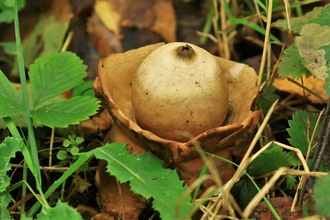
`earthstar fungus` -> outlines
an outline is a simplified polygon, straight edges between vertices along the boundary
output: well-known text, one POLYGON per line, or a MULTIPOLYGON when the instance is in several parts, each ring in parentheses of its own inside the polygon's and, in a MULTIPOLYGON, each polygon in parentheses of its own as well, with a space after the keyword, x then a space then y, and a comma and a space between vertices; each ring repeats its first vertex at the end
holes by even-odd
MULTIPOLYGON (((198 63, 201 63, 202 67, 196 65, 192 69, 205 69, 214 64, 218 70, 217 75, 213 73, 212 80, 218 79, 218 87, 227 88, 219 97, 219 88, 213 88, 209 90, 208 82, 198 81, 197 85, 194 81, 184 80, 188 93, 196 92, 191 88, 198 88, 198 82, 206 95, 211 97, 206 106, 201 104, 203 98, 197 96, 199 101, 190 101, 195 111, 200 104, 206 117, 202 119, 194 115, 194 118, 185 118, 192 109, 187 105, 182 104, 183 100, 188 99, 189 95, 176 101, 168 116, 164 113, 158 116, 165 117, 169 117, 175 113, 179 118, 183 118, 183 122, 178 122, 187 126, 187 130, 182 126, 176 130, 183 131, 187 131, 194 136, 191 140, 179 132, 173 132, 173 123, 167 128, 172 130, 168 132, 162 128, 154 128, 147 123, 143 124, 144 117, 150 116, 147 111, 139 111, 140 105, 147 105, 148 99, 137 92, 142 86, 144 95, 151 96, 152 90, 145 94, 148 88, 140 85, 138 73, 146 62, 157 62, 150 57, 152 53, 158 50, 165 50, 162 42, 123 53, 111 55, 99 62, 99 74, 94 83, 94 89, 111 115, 114 123, 114 130, 110 129, 108 141, 127 143, 127 149, 132 153, 138 154, 144 151, 150 151, 164 162, 165 167, 176 169, 180 177, 186 184, 190 185, 198 178, 205 163, 195 149, 196 142, 206 151, 229 160, 240 160, 246 152, 252 138, 261 113, 259 110, 253 111, 254 103, 258 93, 257 76, 254 70, 246 65, 217 57, 213 56, 211 58, 215 63, 203 66, 203 58, 195 57, 196 50, 201 49, 189 43, 173 43, 180 49, 164 51, 168 53, 176 53, 180 58, 180 53, 184 53, 183 59, 200 59, 198 63), (223 118, 216 113, 220 113, 218 102, 219 98, 225 100, 222 105, 227 105, 223 118), (207 121, 211 117, 210 127, 206 126, 201 130, 194 124, 207 121), (207 111, 207 105, 215 107, 215 111, 209 115, 207 111)), ((229 181, 235 171, 232 165, 226 162, 211 158, 216 166, 223 182, 229 181)), ((163 77, 167 70, 156 77, 156 85, 164 83, 167 89, 160 92, 167 93, 169 85, 163 77)), ((183 82, 181 78, 175 78, 174 88, 183 82)), ((205 188, 215 184, 211 181, 202 182, 205 188)), ((166 59, 158 59, 158 64, 165 65, 166 59)), ((98 173, 96 182, 104 175, 108 173, 98 173)), ((182 68, 182 62, 180 61, 176 68, 182 68)), ((197 74, 208 74, 202 71, 197 74)), ((186 72, 186 74, 194 74, 194 72, 186 72)), ((206 81, 209 77, 202 77, 206 81)), ((161 118, 166 122, 167 118, 161 118)), ((167 96, 166 100, 171 101, 167 96)), ((174 120, 170 119, 169 124, 174 120)))

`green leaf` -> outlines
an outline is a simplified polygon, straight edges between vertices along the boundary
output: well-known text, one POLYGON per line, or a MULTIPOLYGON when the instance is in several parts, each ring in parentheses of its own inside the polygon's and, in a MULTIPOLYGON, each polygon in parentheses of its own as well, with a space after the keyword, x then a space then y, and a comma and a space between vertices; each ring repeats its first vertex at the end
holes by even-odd
MULTIPOLYGON (((306 25, 306 24, 314 19, 318 18, 322 16, 321 14, 325 7, 316 7, 311 11, 302 16, 294 18, 290 18, 290 22, 291 28, 294 33, 300 33, 302 26, 306 25)), ((282 30, 287 31, 288 31, 288 23, 286 19, 280 19, 273 23, 272 22, 272 27, 276 27, 282 30)))
MULTIPOLYGON (((4 1, 0 1, 0 24, 1 22, 5 22, 9 23, 12 22, 14 17, 13 16, 13 1, 11 0, 2 0, 4 1)), ((19 10, 23 8, 25 4, 25 0, 17 0, 17 9, 19 10)))
POLYGON ((73 89, 71 97, 80 96, 80 95, 85 96, 90 96, 95 97, 95 94, 93 89, 92 88, 92 87, 94 80, 90 80, 86 81, 82 84, 78 86, 73 89))
POLYGON ((16 55, 17 52, 16 47, 16 42, 0 42, 0 47, 1 45, 4 49, 5 53, 12 55, 16 55))
POLYGON ((21 150, 23 146, 23 142, 22 139, 11 137, 7 137, 0 145, 0 192, 4 192, 9 185, 10 183, 10 178, 6 175, 7 171, 11 169, 10 160, 11 158, 15 157, 16 152, 21 150))
POLYGON ((76 141, 77 144, 80 144, 84 142, 84 138, 80 137, 77 137, 75 141, 76 141))
POLYGON ((279 97, 280 96, 275 93, 276 91, 276 87, 273 86, 273 80, 271 80, 267 89, 263 94, 260 99, 259 103, 261 107, 259 108, 261 109, 265 112, 269 112, 268 111, 271 106, 279 97))
POLYGON ((73 219, 77 220, 82 219, 81 215, 74 208, 70 206, 66 203, 62 203, 59 199, 55 207, 53 208, 48 209, 44 207, 42 209, 40 213, 38 214, 37 215, 37 219, 46 219, 50 220, 67 219, 73 219))
POLYGON ((98 104, 99 100, 95 98, 87 96, 83 96, 79 97, 76 97, 66 100, 59 101, 49 104, 31 112, 31 116, 36 122, 44 125, 50 127, 66 127, 72 124, 77 124, 81 121, 87 119, 91 115, 95 114, 99 106, 98 104))
POLYGON ((318 24, 322 26, 329 26, 330 24, 330 16, 329 18, 330 10, 330 5, 327 5, 321 12, 318 17, 315 18, 310 20, 308 23, 314 23, 318 24))
POLYGON ((73 155, 77 155, 79 152, 79 148, 77 147, 73 147, 70 149, 70 153, 73 155))
POLYGON ((56 156, 58 160, 62 160, 66 159, 67 155, 67 152, 64 150, 59 150, 56 155, 56 156))
POLYGON ((64 148, 65 147, 69 147, 71 143, 71 141, 67 139, 68 140, 64 140, 63 143, 64 148))
POLYGON ((78 56, 73 53, 69 52, 63 52, 54 54, 47 55, 37 59, 30 67, 29 75, 31 83, 33 106, 36 107, 44 102, 49 99, 61 94, 62 93, 71 89, 79 84, 83 83, 83 78, 87 75, 86 71, 86 66, 82 64, 82 60, 78 56))
POLYGON ((235 198, 240 208, 243 209, 246 207, 258 192, 258 191, 249 178, 245 175, 240 178, 240 179, 233 187, 230 192, 235 198))
MULTIPOLYGON (((94 153, 97 158, 106 160, 108 163, 107 169, 110 174, 116 176, 119 181, 123 183, 124 182, 130 181, 130 187, 133 192, 141 195, 146 198, 153 198, 153 208, 159 211, 161 219, 177 219, 175 213, 176 205, 178 204, 180 196, 188 189, 187 186, 183 186, 183 181, 180 180, 178 175, 175 170, 165 169, 163 167, 163 162, 149 152, 138 156, 128 153, 124 144, 112 143, 83 154, 94 153)), ((184 200, 180 205, 180 217, 185 216, 192 207, 190 202, 191 198, 189 197, 184 200)))
MULTIPOLYGON (((308 146, 308 142, 311 138, 312 133, 316 125, 317 117, 317 116, 311 114, 306 111, 296 111, 291 120, 288 121, 290 128, 287 129, 288 134, 289 132, 290 138, 288 138, 288 140, 293 147, 300 149, 303 155, 305 156, 307 152, 308 146)), ((316 137, 319 137, 321 130, 321 123, 319 123, 315 134, 316 137)), ((312 143, 313 146, 316 142, 314 139, 312 143)))
POLYGON ((329 70, 328 65, 329 60, 325 60, 325 55, 330 52, 330 48, 328 45, 330 44, 330 40, 328 36, 330 35, 330 26, 321 26, 318 24, 311 23, 313 24, 307 24, 302 27, 301 32, 301 36, 296 37, 295 40, 298 49, 299 55, 303 58, 302 63, 309 71, 313 75, 319 79, 324 80, 328 75, 329 70))
POLYGON ((297 185, 296 186, 297 180, 295 176, 286 176, 285 180, 286 184, 286 189, 289 190, 293 190, 297 185))
POLYGON ((23 101, 22 97, 17 90, 11 83, 3 73, 0 69, 0 118, 11 116, 24 112, 24 108, 23 101))
POLYGON ((281 167, 286 167, 294 165, 297 165, 297 158, 296 158, 294 153, 292 152, 286 152, 280 147, 274 144, 272 144, 271 148, 268 150, 263 151, 256 159, 251 162, 250 167, 251 169, 248 170, 248 173, 252 176, 261 176, 274 171, 281 167))
MULTIPOLYGON (((68 30, 69 24, 69 19, 59 19, 54 16, 54 14, 48 13, 39 13, 41 14, 38 21, 34 27, 30 32, 24 39, 22 46, 24 58, 24 64, 27 69, 38 57, 51 54, 56 53, 60 51, 66 36, 68 30)), ((14 77, 18 75, 18 68, 14 67, 11 73, 14 77)))
POLYGON ((325 87, 323 87, 326 92, 327 95, 330 96, 330 77, 327 77, 325 80, 326 82, 324 86, 325 87))
POLYGON ((0 192, 0 219, 11 219, 10 216, 9 212, 7 208, 7 207, 11 200, 11 197, 9 193, 7 192, 0 192))
POLYGON ((310 75, 308 69, 306 69, 302 63, 303 59, 299 54, 297 46, 293 44, 286 49, 285 49, 278 66, 278 72, 279 76, 283 77, 287 77, 291 76, 293 78, 298 78, 305 74, 305 75, 309 76, 310 75))
POLYGON ((328 173, 328 175, 320 179, 316 179, 314 189, 315 209, 316 214, 326 218, 330 218, 330 211, 329 207, 330 199, 329 194, 330 196, 330 186, 329 188, 330 182, 330 176, 328 173))

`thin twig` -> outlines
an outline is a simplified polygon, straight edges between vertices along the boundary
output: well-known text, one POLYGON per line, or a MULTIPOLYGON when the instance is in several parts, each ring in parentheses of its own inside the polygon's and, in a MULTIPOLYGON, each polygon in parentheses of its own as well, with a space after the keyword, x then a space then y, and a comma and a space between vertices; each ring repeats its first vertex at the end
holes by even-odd
MULTIPOLYGON (((328 142, 330 131, 330 121, 328 118, 329 111, 330 107, 330 101, 329 99, 324 115, 322 129, 320 140, 318 145, 316 149, 315 150, 313 160, 310 171, 317 171, 319 168, 322 158, 323 155, 327 146, 328 146, 328 142)), ((315 180, 312 176, 310 179, 309 177, 307 184, 306 183, 307 190, 311 195, 313 192, 314 180, 315 180)))

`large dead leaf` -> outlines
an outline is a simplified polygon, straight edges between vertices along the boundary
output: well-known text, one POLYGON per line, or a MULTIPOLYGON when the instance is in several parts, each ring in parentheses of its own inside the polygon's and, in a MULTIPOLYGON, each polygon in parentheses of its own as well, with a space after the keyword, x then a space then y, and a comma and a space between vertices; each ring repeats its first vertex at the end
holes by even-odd
POLYGON ((173 7, 171 1, 167 0, 142 0, 137 3, 132 0, 126 0, 122 1, 116 0, 97 0, 94 7, 97 14, 108 29, 114 32, 119 39, 121 36, 121 27, 136 27, 140 29, 146 29, 151 30, 157 33, 162 36, 165 41, 170 42, 175 41, 176 37, 175 35, 176 25, 176 21, 173 7))

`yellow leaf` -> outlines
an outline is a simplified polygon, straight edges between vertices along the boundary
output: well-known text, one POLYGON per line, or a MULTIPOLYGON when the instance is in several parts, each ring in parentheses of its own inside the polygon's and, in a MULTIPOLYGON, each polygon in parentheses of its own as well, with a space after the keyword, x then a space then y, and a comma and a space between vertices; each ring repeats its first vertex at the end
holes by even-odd
POLYGON ((121 29, 119 24, 121 19, 121 9, 120 5, 121 5, 120 1, 102 0, 96 0, 94 7, 96 13, 104 24, 108 29, 114 32, 117 37, 120 37, 120 33, 121 29))
MULTIPOLYGON (((311 94, 302 88, 286 79, 279 78, 275 78, 274 80, 274 84, 273 84, 278 90, 286 92, 293 94, 297 94, 303 96, 304 96, 313 103, 324 103, 320 99, 311 94)), ((325 81, 314 77, 310 77, 306 78, 305 74, 299 79, 295 79, 295 81, 316 93, 326 100, 329 98, 326 94, 325 90, 323 88, 325 84, 325 81)))

